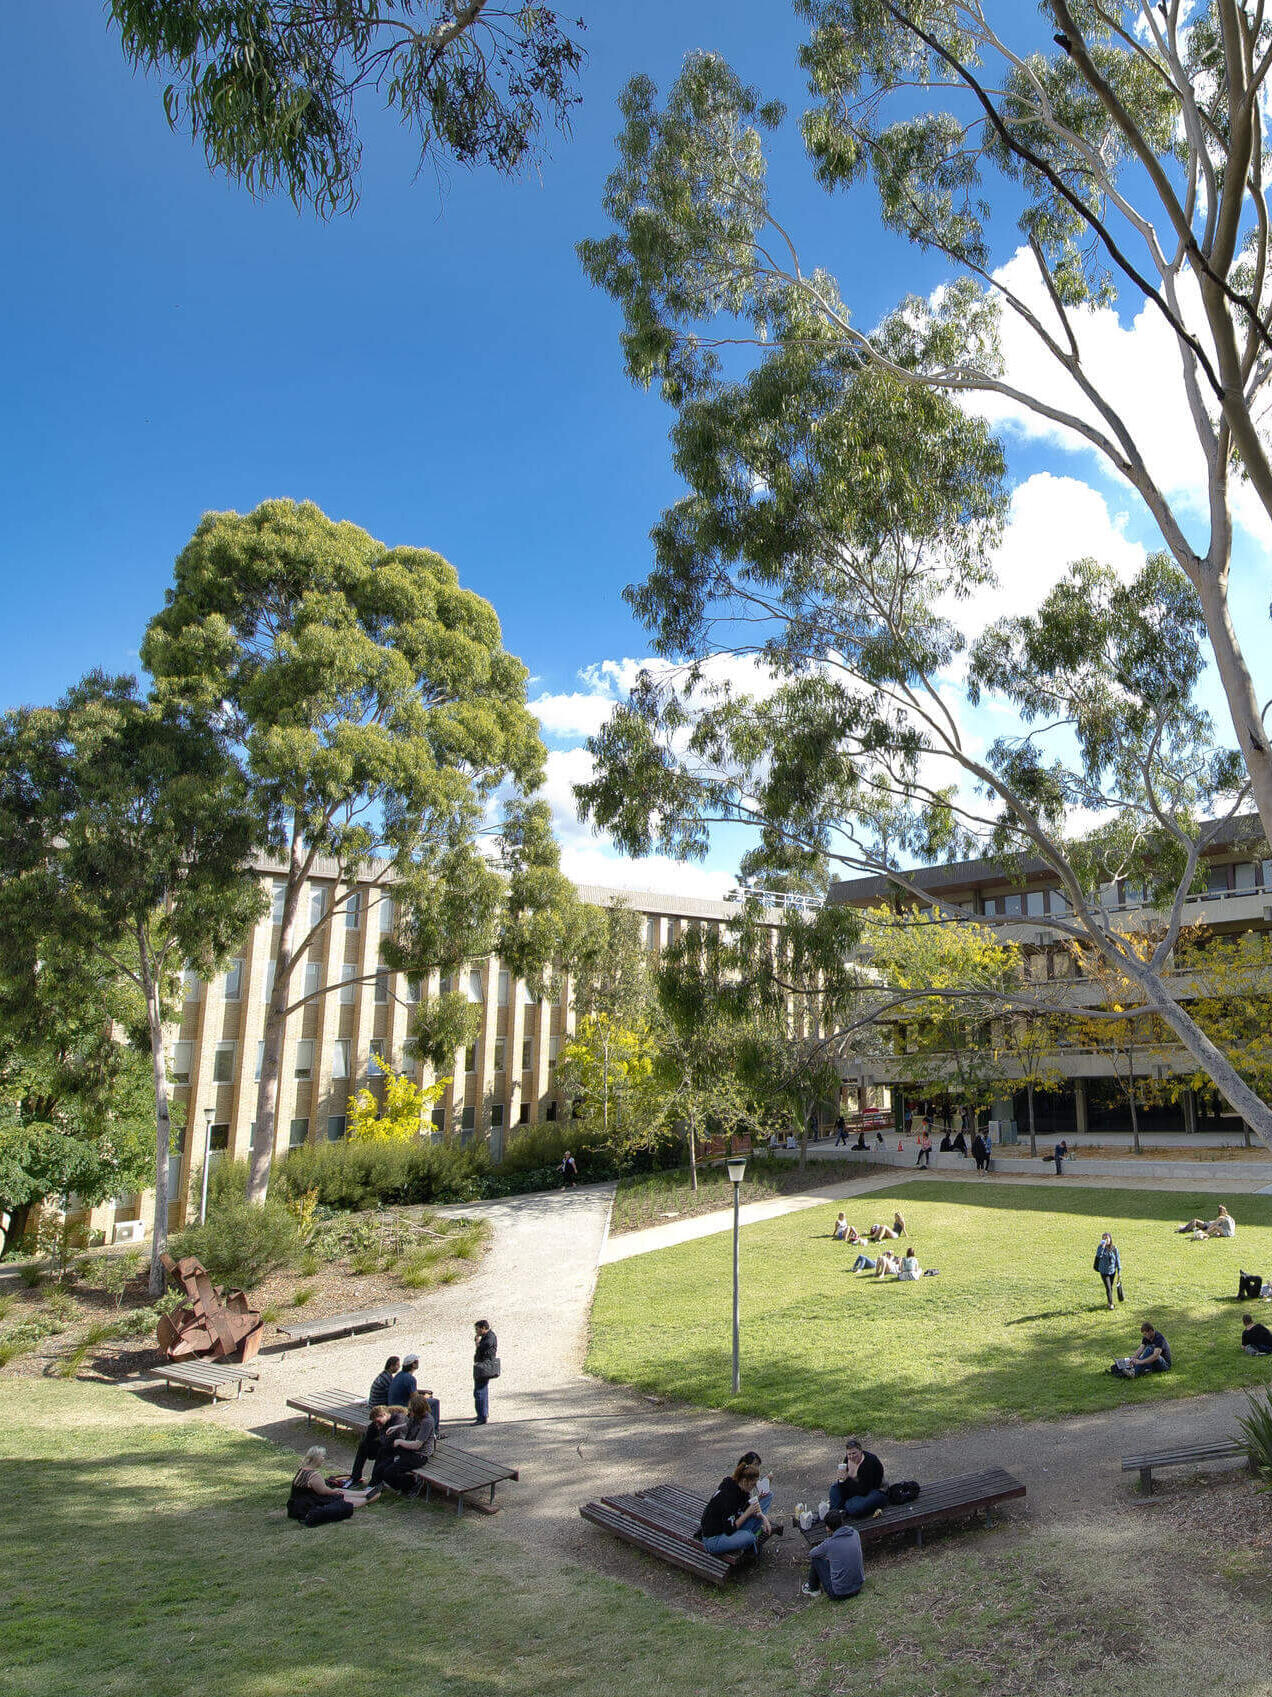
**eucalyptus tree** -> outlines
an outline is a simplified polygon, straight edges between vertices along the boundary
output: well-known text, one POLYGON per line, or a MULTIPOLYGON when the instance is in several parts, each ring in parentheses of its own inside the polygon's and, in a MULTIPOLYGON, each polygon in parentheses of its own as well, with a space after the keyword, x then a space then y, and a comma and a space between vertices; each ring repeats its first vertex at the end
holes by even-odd
POLYGON ((1202 858, 1256 793, 1254 767, 1220 738, 1195 693, 1213 642, 1205 596, 1175 557, 1154 554, 1129 582, 1094 560, 1077 560, 1028 616, 993 620, 994 556, 1007 505, 1002 449, 944 382, 920 381, 938 355, 957 362, 967 355, 967 314, 992 341, 992 312, 964 283, 931 310, 910 302, 865 342, 852 330, 832 277, 772 261, 761 129, 776 118, 716 59, 696 58, 660 109, 647 82, 630 87, 619 163, 605 194, 616 231, 581 248, 589 273, 621 303, 627 368, 637 381, 659 380, 674 413, 675 464, 689 491, 655 526, 653 571, 627 598, 651 631, 657 660, 592 744, 598 775, 578 792, 584 808, 631 852, 704 853, 713 822, 751 823, 772 865, 818 861, 880 875, 922 908, 933 900, 907 865, 980 854, 1021 873, 1049 872, 1058 888, 1045 924, 1053 939, 1086 940, 1134 983, 1137 994, 1265 1141, 1272 1143, 1272 1114, 1170 989, 1167 966, 1202 858), (1140 884, 1165 917, 1156 948, 1143 960, 1108 927, 1100 892, 1123 876, 1140 884), (1007 710, 1008 733, 986 745, 972 713, 992 703, 1007 710), (1095 833, 1075 829, 1091 812, 1114 819, 1095 833))
POLYGON ((159 1295, 165 1282, 160 1260, 167 1238, 170 1119, 163 1035, 180 971, 186 962, 208 973, 222 964, 264 905, 250 862, 259 824, 250 796, 224 739, 200 713, 140 696, 135 679, 91 673, 53 708, 15 710, 0 720, 0 914, 6 972, 41 960, 50 972, 67 959, 107 973, 136 989, 144 1004, 154 1111, 155 1222, 152 1240, 151 1294, 159 1295))
MULTIPOLYGON (((161 698, 207 715, 241 752, 245 780, 263 821, 261 843, 277 860, 275 973, 265 1016, 249 1197, 263 1201, 269 1185, 287 1021, 301 1008, 341 986, 297 984, 298 963, 367 890, 370 906, 391 900, 396 909, 380 953, 385 964, 416 977, 498 951, 529 976, 556 952, 572 906, 543 803, 531 799, 545 759, 536 721, 525 705, 526 668, 503 648, 499 621, 489 602, 461 587, 454 567, 431 550, 385 546, 352 524, 330 520, 314 505, 275 499, 249 513, 207 514, 178 558, 165 607, 149 624, 142 651, 161 698), (335 861, 334 900, 302 906, 302 893, 321 859, 335 861)), ((462 994, 424 1000, 415 1021, 419 1050, 436 1062, 466 1036, 470 1011, 462 994)))
POLYGON ((292 0, 108 0, 107 13, 131 65, 168 76, 162 100, 168 124, 202 141, 208 165, 261 196, 278 191, 328 217, 356 204, 362 147, 358 116, 363 102, 378 96, 418 146, 419 167, 486 166, 506 176, 532 166, 541 155, 544 130, 552 124, 567 134, 583 58, 581 21, 563 20, 555 9, 534 4, 498 4, 493 0, 328 0, 300 6, 292 0))

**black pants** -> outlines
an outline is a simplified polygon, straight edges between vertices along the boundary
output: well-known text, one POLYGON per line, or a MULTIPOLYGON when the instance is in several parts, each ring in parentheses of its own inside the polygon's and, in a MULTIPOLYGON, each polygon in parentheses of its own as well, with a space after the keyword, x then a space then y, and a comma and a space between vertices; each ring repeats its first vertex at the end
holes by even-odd
POLYGON ((923 1166, 928 1166, 930 1163, 930 1151, 921 1149, 918 1154, 915 1164, 916 1167, 923 1166))
POLYGON ((342 1497, 331 1499, 311 1509, 304 1518, 303 1524, 308 1527, 313 1527, 344 1520, 350 1518, 354 1512, 354 1506, 342 1497))
POLYGON ((1100 1273, 1105 1289, 1108 1307, 1112 1308, 1114 1304, 1114 1291, 1117 1278, 1116 1273, 1100 1273))
POLYGON ((365 1468, 368 1462, 374 1463, 378 1461, 382 1450, 383 1436, 381 1432, 368 1428, 360 1443, 355 1456, 350 1484, 357 1485, 362 1482, 365 1468))
POLYGON ((838 1594, 830 1588, 830 1565, 827 1557, 815 1555, 810 1558, 810 1564, 807 1581, 811 1589, 823 1591, 830 1601, 839 1601, 857 1593, 838 1594))

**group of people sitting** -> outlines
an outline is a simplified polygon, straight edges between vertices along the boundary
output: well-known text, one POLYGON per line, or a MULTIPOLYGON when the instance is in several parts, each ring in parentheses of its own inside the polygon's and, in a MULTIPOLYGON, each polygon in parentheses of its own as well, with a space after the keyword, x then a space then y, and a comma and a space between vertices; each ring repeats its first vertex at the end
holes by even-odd
MULTIPOLYGON (((835 1601, 857 1595, 865 1582, 860 1536, 852 1522, 881 1513, 889 1500, 884 1488, 884 1468, 878 1457, 865 1449, 857 1437, 848 1437, 821 1523, 827 1535, 811 1549, 808 1575, 801 1589, 805 1596, 823 1595, 835 1601)), ((784 1534, 784 1523, 769 1518, 773 1499, 772 1480, 763 1472, 761 1456, 749 1450, 719 1485, 703 1511, 697 1537, 707 1551, 719 1555, 733 1554, 754 1561, 769 1538, 784 1534)))
POLYGON ((1177 1228, 1177 1233, 1189 1235, 1195 1240, 1210 1238, 1231 1238, 1236 1236, 1236 1222, 1225 1205, 1219 1204, 1217 1215, 1213 1220, 1194 1218, 1177 1228))
POLYGON ((906 1282, 936 1275, 937 1269, 925 1269, 920 1266, 912 1246, 907 1246, 903 1254, 882 1247, 889 1241, 899 1240, 906 1235, 906 1221, 898 1210, 891 1226, 881 1222, 873 1223, 866 1234, 861 1234, 848 1221, 842 1210, 837 1216, 832 1234, 833 1239, 857 1247, 859 1251, 851 1270, 855 1272, 868 1271, 878 1278, 893 1276, 906 1282), (864 1253, 863 1245, 879 1246, 879 1254, 872 1256, 864 1253))
POLYGON ((893 1224, 889 1226, 881 1222, 873 1223, 864 1236, 848 1223, 845 1213, 841 1211, 837 1216, 832 1235, 833 1239, 855 1245, 867 1242, 877 1244, 892 1239, 898 1239, 906 1234, 906 1223, 900 1211, 895 1212, 893 1224))

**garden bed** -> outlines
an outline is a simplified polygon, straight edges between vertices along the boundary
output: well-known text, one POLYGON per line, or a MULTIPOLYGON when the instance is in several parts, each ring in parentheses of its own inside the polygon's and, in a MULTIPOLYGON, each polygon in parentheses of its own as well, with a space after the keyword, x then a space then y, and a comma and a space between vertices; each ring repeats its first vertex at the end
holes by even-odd
MULTIPOLYGON (((619 1179, 609 1230, 614 1235, 667 1223, 671 1219, 696 1217, 732 1205, 732 1186, 723 1165, 698 1166, 698 1191, 692 1190, 688 1168, 660 1171, 619 1179)), ((764 1201, 864 1178, 875 1171, 886 1172, 892 1168, 875 1168, 869 1163, 820 1158, 802 1168, 792 1156, 749 1156, 739 1199, 744 1204, 764 1201)))

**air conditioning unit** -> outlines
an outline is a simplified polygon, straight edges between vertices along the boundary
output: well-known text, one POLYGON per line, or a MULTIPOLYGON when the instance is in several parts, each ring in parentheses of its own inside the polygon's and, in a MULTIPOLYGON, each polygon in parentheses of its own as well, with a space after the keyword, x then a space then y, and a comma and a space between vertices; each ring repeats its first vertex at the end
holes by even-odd
POLYGON ((115 1222, 113 1236, 113 1244, 122 1244, 139 1243, 144 1241, 146 1233, 144 1222, 140 1220, 115 1222))

